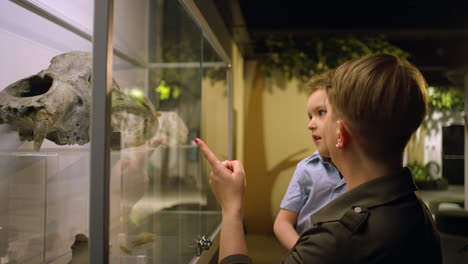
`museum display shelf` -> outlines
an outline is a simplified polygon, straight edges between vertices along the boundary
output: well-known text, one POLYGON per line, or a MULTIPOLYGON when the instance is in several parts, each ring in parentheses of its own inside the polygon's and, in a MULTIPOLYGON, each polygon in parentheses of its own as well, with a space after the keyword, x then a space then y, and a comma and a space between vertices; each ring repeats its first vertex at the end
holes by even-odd
POLYGON ((76 233, 85 233, 88 219, 89 173, 89 167, 88 152, 81 150, 71 150, 50 150, 42 152, 21 151, 15 150, 0 152, 0 197, 0 220, 1 231, 0 256, 8 263, 67 263, 71 258, 71 245, 73 245, 76 233))
MULTIPOLYGON (((189 145, 170 147, 162 145, 150 150, 143 147, 111 152, 110 242, 113 248, 110 260, 125 259, 127 263, 140 263, 141 259, 153 259, 153 263, 165 263, 173 257, 189 262, 196 253, 196 241, 199 236, 212 236, 220 220, 220 212, 207 209, 207 199, 200 173, 192 174, 186 172, 197 170, 184 159, 172 160, 177 169, 173 174, 167 172, 172 169, 168 165, 169 155, 184 157, 197 147, 189 145), (122 165, 122 161, 134 160, 150 154, 150 158, 137 165, 144 168, 140 174, 132 168, 127 168, 122 165), (135 250, 131 241, 142 234, 149 234, 148 242, 135 250), (129 241, 129 246, 122 246, 122 240, 129 241), (152 171, 152 178, 148 177, 148 171, 152 171), (180 165, 185 163, 185 169, 180 165)), ((21 150, 0 151, 0 196, 0 224, 2 237, 0 247, 1 257, 12 263, 67 263, 71 260, 72 246, 77 235, 89 236, 88 222, 89 214, 89 150, 85 148, 79 149, 68 148, 56 149, 45 148, 40 152, 21 150)))

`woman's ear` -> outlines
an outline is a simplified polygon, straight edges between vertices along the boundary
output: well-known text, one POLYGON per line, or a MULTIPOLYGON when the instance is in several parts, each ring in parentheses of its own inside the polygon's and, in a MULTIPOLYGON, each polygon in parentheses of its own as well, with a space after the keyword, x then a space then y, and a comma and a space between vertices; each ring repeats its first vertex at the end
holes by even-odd
POLYGON ((350 131, 348 127, 343 120, 337 120, 336 122, 337 126, 337 130, 338 134, 336 147, 341 150, 342 149, 349 145, 350 141, 350 131))

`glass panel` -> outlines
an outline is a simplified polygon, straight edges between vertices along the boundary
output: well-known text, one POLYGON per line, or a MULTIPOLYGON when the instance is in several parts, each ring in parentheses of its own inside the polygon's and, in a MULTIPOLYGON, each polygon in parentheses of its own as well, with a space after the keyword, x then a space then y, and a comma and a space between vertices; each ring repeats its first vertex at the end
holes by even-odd
POLYGON ((208 143, 210 147, 220 160, 224 160, 228 159, 228 100, 229 94, 227 82, 227 64, 223 62, 208 42, 209 41, 204 40, 203 50, 204 54, 202 63, 203 67, 203 82, 202 80, 203 107, 204 133, 203 138, 208 143))
MULTIPOLYGON (((202 129, 202 138, 221 161, 228 159, 228 101, 229 93, 227 79, 227 65, 219 56, 212 47, 208 41, 204 38, 203 45, 203 69, 202 92, 203 96, 202 105, 203 111, 202 118, 203 122, 202 129)), ((209 185, 206 185, 207 207, 205 208, 210 216, 214 220, 220 222, 220 209, 216 200, 209 189, 209 185)), ((203 175, 209 175, 211 168, 208 164, 205 159, 202 159, 204 164, 203 169, 203 175)), ((215 231, 216 225, 206 225, 205 234, 210 235, 215 231)))
POLYGON ((207 209, 215 203, 208 190, 205 177, 202 173, 202 160, 192 139, 207 136, 207 142, 213 144, 217 153, 223 153, 219 157, 226 157, 226 76, 224 66, 204 39, 202 31, 179 1, 153 0, 133 2, 120 0, 115 2, 114 66, 113 77, 119 87, 121 98, 112 97, 113 110, 119 104, 119 110, 112 113, 113 130, 112 137, 110 233, 111 247, 110 263, 189 263, 197 254, 196 239, 211 235, 220 222, 220 215, 216 208, 207 209), (205 123, 219 122, 222 128, 216 133, 206 133, 205 123), (217 111, 223 109, 218 113, 201 112, 205 105, 214 103, 210 110, 217 111), (212 97, 203 95, 207 92, 214 92, 212 97), (209 60, 204 70, 205 57, 209 60), (215 80, 207 75, 218 76, 215 80), (223 98, 216 102, 218 97, 223 98))
POLYGON ((0 1, 0 41, 2 45, 0 52, 0 69, 2 75, 0 85, 0 263, 47 263, 53 260, 62 263, 68 263, 72 257, 71 248, 78 234, 88 235, 89 171, 89 117, 91 60, 93 11, 93 0, 60 1, 56 0, 36 0, 34 1, 0 1))
POLYGON ((57 154, 35 154, 31 155, 27 152, 2 152, 0 155, 0 172, 2 176, 0 179, 1 192, 0 207, 1 212, 0 217, 0 248, 2 255, 2 261, 12 261, 18 263, 39 263, 43 261, 45 252, 45 236, 46 214, 45 210, 47 197, 46 184, 48 175, 54 175, 57 163, 57 154))
POLYGON ((109 239, 110 243, 110 263, 152 263, 144 262, 149 258, 147 252, 153 238, 144 236, 152 231, 148 228, 147 211, 141 212, 137 210, 138 205, 142 203, 142 199, 148 191, 148 158, 154 150, 148 143, 154 137, 157 121, 155 104, 148 99, 147 70, 148 54, 148 37, 149 1, 132 1, 116 0, 114 6, 114 39, 113 76, 114 84, 112 88, 111 134, 110 207, 109 239))
MULTIPOLYGON (((202 82, 202 120, 201 137, 221 161, 228 159, 228 121, 228 103, 229 93, 227 75, 227 65, 218 55, 204 37, 203 42, 203 56, 202 67, 203 71, 202 82)), ((202 175, 203 187, 202 192, 204 197, 206 197, 206 204, 201 208, 200 233, 212 241, 215 237, 221 222, 221 214, 219 206, 208 185, 207 178, 211 170, 211 168, 204 158, 200 157, 202 164, 202 175)))
MULTIPOLYGON (((177 62, 177 68, 152 68, 150 75, 152 87, 158 91, 160 116, 161 136, 165 138, 164 145, 153 157, 155 161, 154 168, 154 186, 153 203, 159 205, 160 209, 154 216, 154 230, 158 237, 157 241, 161 246, 155 250, 155 255, 158 256, 155 263, 188 263, 195 254, 195 241, 199 235, 200 207, 206 203, 206 198, 202 194, 203 183, 201 175, 200 161, 197 148, 192 142, 194 138, 200 136, 201 94, 201 71, 199 62, 195 64, 185 61, 177 62), (170 90, 168 94, 164 94, 166 89, 170 90)), ((191 37, 199 39, 196 43, 200 46, 201 32, 194 27, 193 32, 199 33, 191 37)))

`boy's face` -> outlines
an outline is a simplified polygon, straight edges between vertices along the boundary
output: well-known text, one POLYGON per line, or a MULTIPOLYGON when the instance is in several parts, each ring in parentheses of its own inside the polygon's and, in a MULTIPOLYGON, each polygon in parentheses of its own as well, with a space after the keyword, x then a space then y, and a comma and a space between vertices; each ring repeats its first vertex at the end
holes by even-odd
POLYGON ((338 162, 338 158, 336 155, 339 150, 337 150, 336 145, 338 141, 337 132, 337 121, 333 119, 333 109, 328 100, 326 102, 326 106, 328 110, 327 115, 324 121, 324 133, 327 135, 324 140, 323 144, 327 146, 327 150, 329 150, 329 155, 332 159, 334 163, 338 162))
POLYGON ((312 93, 309 97, 307 103, 307 112, 310 120, 308 124, 307 128, 312 131, 312 138, 316 146, 318 151, 322 156, 329 157, 330 155, 325 140, 325 133, 324 124, 325 118, 327 114, 326 101, 326 92, 323 88, 312 93))

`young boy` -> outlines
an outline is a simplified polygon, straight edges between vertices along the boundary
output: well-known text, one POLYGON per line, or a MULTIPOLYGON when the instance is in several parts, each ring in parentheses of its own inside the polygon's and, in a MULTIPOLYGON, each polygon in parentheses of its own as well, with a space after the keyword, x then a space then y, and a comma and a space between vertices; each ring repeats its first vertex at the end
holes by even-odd
POLYGON ((338 170, 331 164, 329 152, 324 140, 324 128, 323 124, 327 112, 325 103, 326 101, 326 93, 325 88, 331 72, 326 72, 311 80, 308 85, 309 90, 309 96, 307 102, 307 112, 310 120, 307 127, 312 132, 311 135, 317 149, 312 155, 299 162, 280 206, 280 210, 276 218, 274 225, 274 233, 283 246, 288 249, 292 248, 302 233, 313 226, 309 216, 332 200, 345 192, 345 181, 341 176, 338 170))

